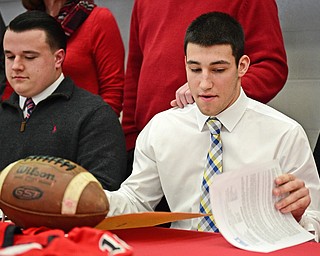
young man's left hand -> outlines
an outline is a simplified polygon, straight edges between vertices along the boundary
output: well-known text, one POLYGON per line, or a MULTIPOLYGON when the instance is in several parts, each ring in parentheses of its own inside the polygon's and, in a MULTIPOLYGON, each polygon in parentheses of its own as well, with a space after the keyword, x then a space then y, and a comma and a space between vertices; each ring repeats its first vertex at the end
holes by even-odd
POLYGON ((279 197, 283 196, 283 198, 276 203, 275 207, 283 213, 291 212, 294 218, 299 222, 306 209, 309 205, 311 201, 311 198, 309 194, 309 189, 305 187, 305 183, 291 174, 283 174, 275 179, 275 183, 277 187, 273 189, 273 194, 279 197))

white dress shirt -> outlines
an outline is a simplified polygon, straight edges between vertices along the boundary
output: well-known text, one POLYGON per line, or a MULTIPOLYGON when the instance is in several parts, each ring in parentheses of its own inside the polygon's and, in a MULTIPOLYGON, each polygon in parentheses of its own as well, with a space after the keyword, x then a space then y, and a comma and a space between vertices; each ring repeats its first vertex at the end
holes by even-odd
MULTIPOLYGON (((201 185, 206 157, 210 142, 210 132, 205 124, 208 117, 203 115, 198 109, 196 105, 192 104, 182 109, 175 108, 157 114, 147 125, 140 134, 137 140, 132 174, 122 185, 118 191, 110 192, 106 191, 110 204, 110 211, 108 216, 134 212, 151 211, 155 208, 164 194, 172 212, 199 212, 199 203, 201 191, 201 185)), ((229 172, 243 168, 247 165, 267 162, 278 159, 283 173, 291 173, 303 180, 310 190, 312 201, 305 215, 300 223, 307 229, 314 228, 308 224, 313 223, 317 226, 320 221, 320 183, 312 153, 306 134, 300 124, 281 113, 264 104, 248 98, 242 90, 240 95, 236 102, 223 112, 216 116, 222 123, 221 137, 223 150, 223 172, 229 172)), ((172 223, 172 227, 186 229, 197 229, 198 219, 192 219, 172 223)))

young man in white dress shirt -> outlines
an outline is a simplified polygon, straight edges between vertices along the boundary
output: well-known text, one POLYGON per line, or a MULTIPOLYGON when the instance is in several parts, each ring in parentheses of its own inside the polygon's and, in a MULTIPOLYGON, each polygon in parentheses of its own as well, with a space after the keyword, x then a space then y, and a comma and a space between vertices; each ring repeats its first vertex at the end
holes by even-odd
MULTIPOLYGON (((188 82, 195 104, 189 105, 182 109, 175 108, 160 113, 153 118, 140 134, 137 140, 132 174, 122 185, 118 191, 106 192, 110 202, 110 215, 136 212, 153 211, 164 194, 172 212, 199 212, 201 186, 206 156, 210 143, 210 133, 206 123, 207 117, 215 117, 222 123, 221 136, 223 151, 223 172, 244 168, 248 165, 268 162, 275 159, 279 161, 283 174, 274 180, 277 186, 272 193, 276 196, 285 197, 276 203, 275 207, 283 213, 291 212, 295 219, 305 228, 319 232, 320 228, 320 182, 308 140, 302 127, 295 121, 268 106, 247 97, 241 87, 241 79, 249 68, 250 60, 244 53, 244 35, 240 24, 227 14, 213 12, 201 16, 191 23, 185 35, 185 59, 188 82)), ((171 223, 171 227, 186 229, 197 229, 199 218, 171 223)))

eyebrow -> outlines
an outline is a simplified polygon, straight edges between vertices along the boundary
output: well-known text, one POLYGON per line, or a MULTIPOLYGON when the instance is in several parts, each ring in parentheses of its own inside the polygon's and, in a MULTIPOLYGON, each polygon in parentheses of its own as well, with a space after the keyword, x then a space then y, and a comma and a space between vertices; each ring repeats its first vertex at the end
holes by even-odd
MULTIPOLYGON (((230 62, 223 60, 219 60, 217 61, 212 62, 208 65, 226 64, 230 64, 230 62)), ((187 64, 195 64, 200 65, 201 63, 196 61, 190 60, 189 61, 188 59, 187 64)))
MULTIPOLYGON (((30 51, 32 50, 28 51, 23 51, 24 54, 39 54, 39 52, 35 51, 30 51)), ((9 50, 4 50, 4 53, 6 54, 9 53, 7 54, 13 53, 9 50)))

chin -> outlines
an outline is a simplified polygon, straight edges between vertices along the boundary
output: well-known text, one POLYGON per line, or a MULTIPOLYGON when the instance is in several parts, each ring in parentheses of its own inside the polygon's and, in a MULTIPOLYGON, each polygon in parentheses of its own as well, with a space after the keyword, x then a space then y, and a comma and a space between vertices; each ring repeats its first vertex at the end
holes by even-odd
POLYGON ((209 116, 215 116, 216 115, 214 111, 213 113, 213 111, 209 109, 199 108, 200 112, 204 115, 209 116))
POLYGON ((209 116, 213 116, 217 115, 217 111, 214 110, 213 107, 206 104, 205 105, 203 104, 197 104, 198 107, 200 111, 203 115, 209 116))
POLYGON ((25 94, 25 91, 13 88, 13 90, 20 96, 27 97, 29 96, 25 94))

